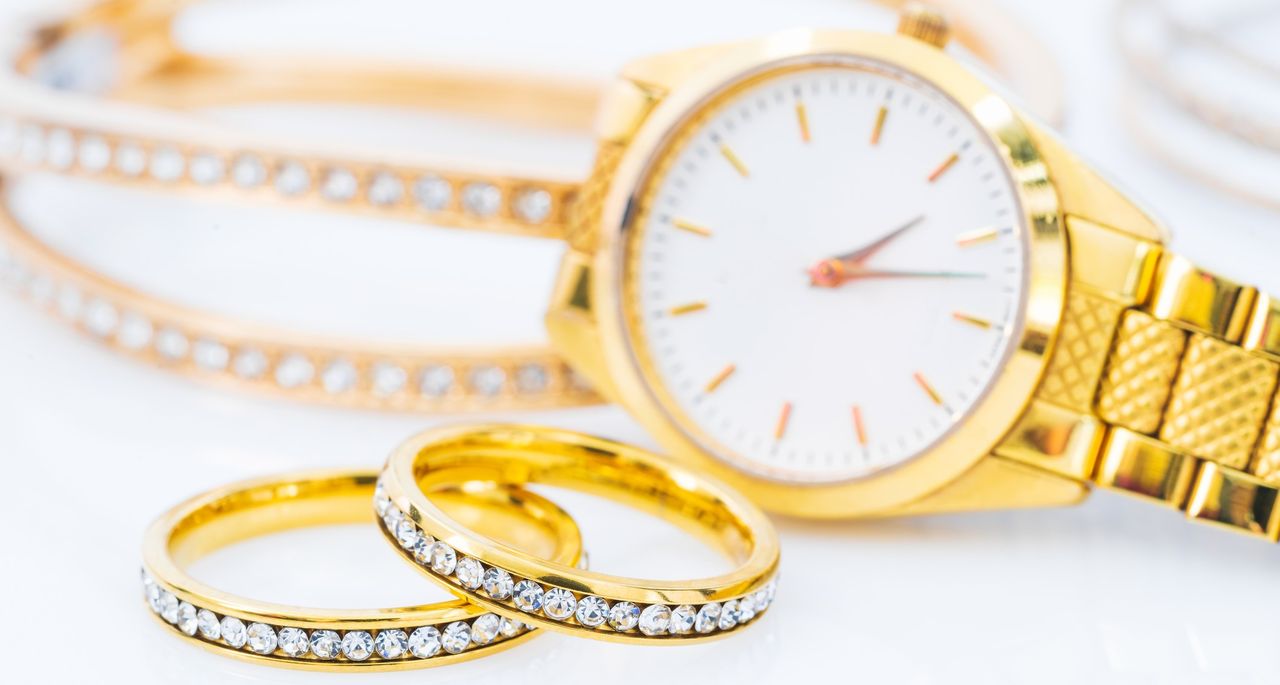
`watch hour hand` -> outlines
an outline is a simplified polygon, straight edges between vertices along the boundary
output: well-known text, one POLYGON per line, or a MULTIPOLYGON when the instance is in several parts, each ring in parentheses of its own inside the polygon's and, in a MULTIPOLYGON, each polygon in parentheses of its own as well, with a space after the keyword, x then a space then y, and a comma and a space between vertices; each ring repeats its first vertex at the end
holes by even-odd
POLYGON ((872 242, 856 250, 836 256, 834 259, 852 265, 860 264, 864 262, 886 245, 910 229, 916 226, 925 219, 925 215, 919 215, 872 242))

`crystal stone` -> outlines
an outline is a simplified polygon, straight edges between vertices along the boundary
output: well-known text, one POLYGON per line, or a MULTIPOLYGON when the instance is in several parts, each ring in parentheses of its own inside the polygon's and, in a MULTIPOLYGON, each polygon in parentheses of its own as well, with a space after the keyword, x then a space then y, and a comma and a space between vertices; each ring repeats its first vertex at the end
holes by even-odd
POLYGON ((317 659, 328 660, 336 659, 340 653, 342 640, 337 632, 330 630, 317 630, 312 632, 310 640, 310 651, 317 659))
POLYGON ((160 605, 160 615, 167 623, 176 623, 178 619, 179 601, 173 593, 166 590, 161 592, 160 605))
POLYGON ((415 629, 408 639, 408 646, 410 651, 415 657, 424 659, 437 655, 441 649, 441 636, 439 630, 433 626, 426 626, 415 629))
POLYGON ((514 378, 516 387, 519 392, 528 394, 546 391, 549 381, 549 374, 543 364, 529 363, 517 367, 514 378))
POLYGON ((298 354, 290 354, 281 359, 275 370, 275 378, 278 385, 286 389, 293 389, 310 383, 314 376, 314 366, 306 357, 298 354))
POLYGON ((342 654, 348 659, 354 661, 364 661, 370 657, 374 649, 374 641, 371 635, 365 631, 349 631, 343 637, 341 643, 342 654))
POLYGON ((389 206, 397 204, 404 198, 404 184, 397 176, 389 172, 377 172, 371 179, 368 186, 367 196, 370 203, 377 206, 389 206))
POLYGON ((268 366, 268 360, 264 353, 254 348, 243 348, 236 355, 233 364, 233 369, 237 376, 246 380, 252 380, 260 378, 265 374, 268 366))
POLYGON ((167 328, 158 332, 155 337, 155 350, 165 359, 171 361, 177 361, 182 359, 187 355, 190 345, 187 337, 180 331, 167 328))
POLYGON ((165 182, 171 182, 180 179, 184 173, 185 161, 181 152, 171 147, 159 147, 152 152, 149 168, 150 174, 154 179, 165 182))
POLYGON ((677 607, 671 611, 668 630, 672 634, 687 634, 693 632, 697 615, 697 611, 693 606, 685 604, 677 607))
POLYGON ((87 304, 84 314, 84 323, 87 330, 94 335, 100 337, 106 337, 112 334, 118 325, 119 317, 117 310, 111 303, 104 300, 96 299, 87 304))
POLYGON ((542 588, 538 583, 526 579, 516 583, 513 589, 513 601, 516 606, 523 611, 534 613, 538 612, 542 607, 544 592, 542 588))
POLYGON ((218 341, 205 338, 197 340, 192 346, 192 360, 200 368, 207 371, 224 371, 230 359, 230 352, 227 347, 218 341))
POLYGON ((721 608, 718 624, 719 630, 728 630, 734 628, 738 622, 738 603, 735 599, 724 602, 721 608))
POLYGON ((544 189, 524 189, 517 195, 513 203, 513 207, 516 214, 520 219, 528 223, 535 224, 543 223, 549 217, 552 206, 551 194, 544 189))
POLYGON ((80 168, 88 172, 97 173, 104 171, 110 164, 112 155, 110 146, 101 136, 87 136, 81 140, 78 152, 78 161, 80 168))
POLYGON ((55 169, 64 170, 69 169, 76 160, 76 142, 71 132, 65 129, 54 129, 49 132, 46 141, 45 155, 48 165, 55 169))
POLYGON ((332 169, 326 172, 321 189, 321 194, 325 199, 336 202, 345 202, 354 198, 358 190, 358 181, 354 174, 344 169, 332 169))
POLYGON ((266 181, 267 173, 266 166, 262 160, 256 156, 248 154, 242 154, 233 161, 231 169, 231 176, 234 184, 242 188, 253 188, 261 185, 266 181))
POLYGON ((616 603, 610 608, 608 621, 610 626, 616 631, 622 632, 632 629, 637 625, 640 614, 640 610, 638 606, 631 602, 624 601, 616 603))
POLYGON ((411 550, 415 547, 420 535, 415 524, 411 520, 405 519, 399 522, 394 530, 397 541, 402 548, 411 550))
POLYGON ((501 367, 486 365, 473 368, 469 375, 469 385, 476 392, 482 395, 491 397, 499 394, 505 384, 506 375, 501 367))
POLYGON ((481 586, 486 571, 480 561, 470 557, 463 557, 458 561, 455 574, 461 585, 467 589, 474 590, 481 586))
POLYGON ((602 625, 608 618, 610 608, 606 600, 596 596, 586 596, 577 603, 576 614, 577 622, 584 626, 593 628, 602 625))
POLYGON ((397 659, 404 655, 408 649, 408 635, 402 630, 396 629, 380 630, 375 640, 375 649, 380 657, 384 659, 397 659))
POLYGON ((428 211, 440 211, 446 209, 452 201, 452 187, 448 181, 438 176, 428 175, 419 178, 413 185, 413 195, 419 206, 428 211))
POLYGON ((283 195, 290 196, 300 195, 309 190, 311 183, 310 174, 306 167, 296 162, 284 162, 277 168, 274 183, 276 190, 283 195))
POLYGON ((500 620, 498 616, 493 614, 485 614, 475 619, 472 624, 471 631, 471 640, 474 644, 481 645, 485 645, 490 643, 497 638, 500 632, 500 620))
POLYGON ((440 575, 447 576, 453 574, 457 563, 457 558, 456 553, 452 547, 443 542, 437 541, 431 545, 429 552, 430 564, 431 570, 440 575))
POLYGON ((198 624, 197 609, 188 602, 182 601, 178 608, 178 615, 176 623, 177 627, 184 633, 190 636, 194 636, 198 629, 198 624))
POLYGON ((660 604, 648 605, 641 613, 638 624, 640 631, 644 634, 650 636, 664 635, 668 633, 672 612, 668 606, 660 604))
POLYGON ((127 177, 139 177, 147 167, 147 156, 145 150, 134 142, 123 142, 118 145, 115 155, 115 167, 118 172, 127 177))
POLYGON ((466 185, 462 191, 462 205, 467 212, 480 217, 490 217, 496 214, 501 207, 502 197, 501 190, 493 184, 481 182, 474 182, 466 185))
POLYGON ((442 635, 441 639, 441 643, 444 649, 450 653, 455 654, 463 652, 471 643, 471 630, 467 623, 459 620, 448 625, 442 635))
POLYGON ((380 362, 373 365, 370 371, 373 393, 380 397, 388 397, 399 393, 406 385, 408 378, 406 371, 398 365, 388 362, 380 362))
POLYGON ((452 387, 454 382, 454 373, 451 367, 443 365, 433 365, 424 368, 419 375, 419 390, 425 397, 437 398, 446 395, 452 387))
POLYGON ((513 637, 519 634, 523 628, 524 623, 501 616, 499 623, 499 630, 502 636, 509 638, 513 637))
POLYGON ((190 178, 199 185, 211 185, 222 181, 225 175, 225 166, 221 158, 211 152, 202 152, 193 156, 190 163, 190 178))
POLYGON ((695 629, 698 633, 705 634, 713 632, 717 626, 721 612, 721 607, 719 603, 712 602, 701 607, 698 611, 695 622, 695 629))
POLYGON ((222 639, 229 645, 237 649, 243 647, 247 640, 247 632, 244 623, 236 618, 227 616, 222 619, 220 626, 220 631, 222 639))
POLYGON ((250 649, 256 653, 266 655, 275 651, 278 643, 278 638, 274 628, 264 623, 256 622, 249 625, 247 631, 247 643, 250 649))
POLYGON ((200 609, 197 614, 197 627, 202 637, 209 640, 218 640, 221 636, 220 622, 217 615, 213 612, 206 609, 200 609))
POLYGON ((278 638, 280 650, 289 657, 297 658, 303 656, 309 651, 310 643, 307 633, 305 631, 295 627, 285 627, 280 630, 278 638))
POLYGON ((512 595, 514 584, 513 579, 507 571, 495 567, 491 567, 484 572, 482 584, 485 593, 490 597, 497 600, 505 600, 512 595))
POLYGON ((573 615, 576 607, 576 599, 572 592, 562 588, 552 588, 545 593, 543 600, 543 611, 548 617, 558 620, 564 620, 573 615))

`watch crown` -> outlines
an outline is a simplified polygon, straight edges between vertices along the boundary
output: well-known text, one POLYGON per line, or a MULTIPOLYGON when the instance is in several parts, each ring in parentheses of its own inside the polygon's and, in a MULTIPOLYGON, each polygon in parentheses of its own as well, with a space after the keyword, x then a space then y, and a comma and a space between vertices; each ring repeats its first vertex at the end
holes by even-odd
POLYGON ((906 35, 939 48, 944 48, 950 37, 950 27, 944 16, 936 10, 930 8, 922 2, 906 2, 901 9, 897 30, 899 34, 906 35))

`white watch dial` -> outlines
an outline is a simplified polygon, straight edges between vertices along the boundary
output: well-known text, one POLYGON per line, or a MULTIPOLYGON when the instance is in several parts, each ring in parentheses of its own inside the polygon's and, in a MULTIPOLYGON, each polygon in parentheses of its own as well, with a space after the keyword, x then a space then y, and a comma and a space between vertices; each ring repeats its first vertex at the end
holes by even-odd
POLYGON ((629 236, 624 274, 633 347, 649 382, 680 429, 715 456, 743 470, 784 481, 827 482, 861 477, 924 453, 960 422, 991 385, 1021 332, 1028 249, 1018 194, 993 143, 965 110, 927 83, 879 64, 827 60, 823 65, 791 66, 747 79, 696 113, 650 173, 642 216, 629 236))

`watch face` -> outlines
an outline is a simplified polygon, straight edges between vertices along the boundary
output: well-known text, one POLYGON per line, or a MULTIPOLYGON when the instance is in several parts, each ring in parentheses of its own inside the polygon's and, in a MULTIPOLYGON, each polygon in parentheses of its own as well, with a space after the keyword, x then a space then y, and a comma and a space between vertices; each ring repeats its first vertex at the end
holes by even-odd
POLYGON ((627 230, 622 274, 629 339, 645 380, 675 425, 707 452, 743 471, 784 482, 830 483, 864 477, 926 453, 967 417, 995 381, 1020 336, 1027 288, 1027 231, 1017 189, 990 137, 968 112, 931 84, 884 64, 844 56, 772 66, 727 86, 684 119, 652 161, 627 230))

